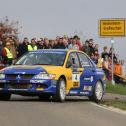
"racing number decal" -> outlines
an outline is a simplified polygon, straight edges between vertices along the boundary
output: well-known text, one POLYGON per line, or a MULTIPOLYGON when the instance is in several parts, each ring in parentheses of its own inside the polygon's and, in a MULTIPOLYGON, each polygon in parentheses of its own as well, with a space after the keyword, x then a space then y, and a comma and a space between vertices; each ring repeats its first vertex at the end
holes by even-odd
POLYGON ((76 72, 77 73, 73 73, 72 76, 72 81, 75 82, 80 82, 80 74, 76 72))

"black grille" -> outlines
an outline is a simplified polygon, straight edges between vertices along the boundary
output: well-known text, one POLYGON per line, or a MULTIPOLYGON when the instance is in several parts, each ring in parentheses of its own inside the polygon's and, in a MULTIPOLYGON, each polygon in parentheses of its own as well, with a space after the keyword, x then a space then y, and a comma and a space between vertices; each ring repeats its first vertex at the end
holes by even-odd
POLYGON ((8 88, 11 89, 28 89, 32 88, 32 84, 8 84, 8 88))
POLYGON ((6 76, 7 79, 15 79, 20 75, 20 78, 23 79, 30 79, 35 75, 31 74, 8 74, 6 76))
POLYGON ((8 80, 7 83, 10 84, 8 83, 17 84, 26 84, 30 83, 30 80, 8 80))

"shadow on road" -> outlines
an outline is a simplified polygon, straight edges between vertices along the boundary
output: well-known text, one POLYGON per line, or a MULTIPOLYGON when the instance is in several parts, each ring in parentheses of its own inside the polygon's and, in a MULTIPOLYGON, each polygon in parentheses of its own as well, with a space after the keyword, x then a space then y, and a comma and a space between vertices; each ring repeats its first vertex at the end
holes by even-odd
MULTIPOLYGON (((10 101, 5 101, 8 102, 54 102, 53 98, 52 98, 45 100, 41 100, 37 97, 28 97, 24 96, 26 97, 22 96, 14 95, 12 96, 10 101)), ((69 96, 71 97, 67 97, 65 102, 63 103, 70 103, 75 102, 73 103, 78 102, 86 102, 90 100, 86 97, 82 97, 74 96, 76 97, 72 96, 69 96)))

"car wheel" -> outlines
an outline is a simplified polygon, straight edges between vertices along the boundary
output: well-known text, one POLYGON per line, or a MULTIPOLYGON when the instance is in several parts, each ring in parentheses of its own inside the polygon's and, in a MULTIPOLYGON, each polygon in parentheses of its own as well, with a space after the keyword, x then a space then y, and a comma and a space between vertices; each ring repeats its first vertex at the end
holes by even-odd
POLYGON ((2 100, 6 101, 10 100, 11 96, 11 94, 9 93, 0 93, 0 100, 2 100))
POLYGON ((62 78, 60 79, 59 79, 56 89, 56 95, 54 96, 54 100, 58 102, 62 102, 65 101, 66 95, 66 83, 64 79, 62 78))
POLYGON ((91 96, 89 96, 89 100, 94 101, 97 103, 101 102, 103 97, 103 87, 101 82, 99 81, 98 80, 93 91, 93 95, 91 96))

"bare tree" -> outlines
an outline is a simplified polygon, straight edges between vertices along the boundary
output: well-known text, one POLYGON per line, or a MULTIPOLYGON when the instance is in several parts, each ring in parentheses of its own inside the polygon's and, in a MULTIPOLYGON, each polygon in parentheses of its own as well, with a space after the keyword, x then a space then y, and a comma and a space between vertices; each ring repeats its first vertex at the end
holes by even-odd
POLYGON ((17 21, 10 21, 7 16, 5 18, 0 20, 0 41, 6 42, 5 41, 5 39, 9 37, 13 37, 13 39, 18 40, 18 36, 19 32, 18 34, 19 28, 18 24, 19 26, 19 22, 17 21))

